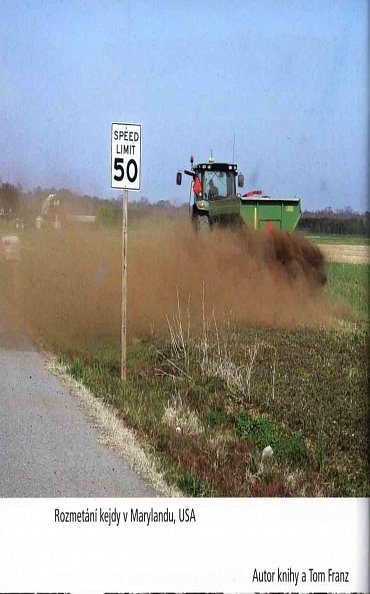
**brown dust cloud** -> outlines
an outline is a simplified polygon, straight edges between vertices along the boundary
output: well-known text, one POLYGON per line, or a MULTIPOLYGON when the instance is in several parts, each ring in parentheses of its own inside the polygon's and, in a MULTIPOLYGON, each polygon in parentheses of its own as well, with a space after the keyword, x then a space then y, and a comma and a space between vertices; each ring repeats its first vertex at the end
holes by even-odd
MULTIPOLYGON (((221 327, 223 323, 230 322, 279 326, 318 325, 344 313, 323 295, 324 270, 322 253, 304 238, 277 233, 253 233, 244 228, 222 229, 195 234, 189 222, 149 219, 128 227, 128 298, 127 309, 129 338, 166 331, 168 323, 180 312, 186 326, 189 322, 194 331, 207 318, 214 318, 221 327)), ((20 314, 28 325, 47 339, 57 343, 73 340, 81 342, 119 339, 121 323, 121 232, 81 227, 71 229, 51 230, 34 230, 23 239, 17 291, 20 314)))

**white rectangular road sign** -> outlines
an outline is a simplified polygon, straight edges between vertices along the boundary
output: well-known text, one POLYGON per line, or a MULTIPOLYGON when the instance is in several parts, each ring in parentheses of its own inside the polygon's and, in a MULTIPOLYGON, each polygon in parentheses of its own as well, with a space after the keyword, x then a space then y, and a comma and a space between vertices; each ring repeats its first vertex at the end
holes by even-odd
POLYGON ((141 172, 141 124, 123 123, 112 123, 111 130, 111 188, 115 189, 130 190, 140 190, 141 172))

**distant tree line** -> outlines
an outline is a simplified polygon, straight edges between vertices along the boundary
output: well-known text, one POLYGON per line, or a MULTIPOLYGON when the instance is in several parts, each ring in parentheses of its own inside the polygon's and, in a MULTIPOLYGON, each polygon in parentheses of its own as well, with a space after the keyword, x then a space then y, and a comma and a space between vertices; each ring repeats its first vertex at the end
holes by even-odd
MULTIPOLYGON (((95 196, 81 195, 68 189, 51 187, 47 188, 36 187, 32 190, 23 190, 21 186, 0 182, 0 222, 10 224, 18 218, 30 226, 35 225, 36 219, 41 213, 43 203, 49 194, 57 194, 62 206, 63 213, 71 215, 96 215, 97 221, 100 225, 111 227, 119 224, 122 219, 122 201, 117 195, 117 199, 106 199, 95 196)), ((150 216, 162 215, 164 214, 168 217, 174 217, 183 211, 183 206, 175 206, 168 200, 162 200, 152 203, 145 197, 135 200, 130 197, 128 208, 129 216, 131 222, 150 216)))
POLYGON ((15 186, 8 183, 0 183, 0 219, 4 219, 6 220, 14 218, 18 216, 20 208, 21 196, 21 192, 19 188, 15 186))
POLYGON ((360 213, 355 212, 349 207, 344 209, 334 211, 330 208, 314 212, 310 211, 304 211, 298 225, 298 229, 306 232, 336 234, 345 234, 370 235, 370 212, 360 213))
MULTIPOLYGON (((159 217, 169 219, 178 218, 182 216, 187 212, 188 204, 175 205, 168 200, 160 200, 154 203, 150 203, 146 197, 142 197, 138 200, 134 200, 130 199, 128 203, 128 217, 131 224, 147 218, 154 218, 159 217)), ((99 224, 108 227, 120 224, 122 219, 122 200, 105 200, 97 212, 97 220, 99 224)))
MULTIPOLYGON (((119 225, 122 217, 122 199, 105 199, 95 196, 81 195, 68 189, 45 188, 37 187, 32 191, 23 191, 22 187, 0 182, 0 221, 11 221, 17 218, 21 219, 27 224, 32 226, 35 222, 36 218, 41 212, 43 202, 49 194, 56 193, 63 203, 63 207, 67 213, 72 214, 96 215, 98 223, 105 226, 119 225)), ((370 235, 370 212, 360 213, 353 211, 351 207, 335 211, 329 207, 318 211, 304 211, 298 225, 298 229, 306 232, 336 234, 347 234, 370 235)), ((145 196, 137 200, 130 198, 128 208, 130 221, 134 222, 149 216, 156 217, 176 218, 180 216, 185 216, 188 208, 187 204, 175 205, 169 200, 162 200, 152 203, 145 196)))

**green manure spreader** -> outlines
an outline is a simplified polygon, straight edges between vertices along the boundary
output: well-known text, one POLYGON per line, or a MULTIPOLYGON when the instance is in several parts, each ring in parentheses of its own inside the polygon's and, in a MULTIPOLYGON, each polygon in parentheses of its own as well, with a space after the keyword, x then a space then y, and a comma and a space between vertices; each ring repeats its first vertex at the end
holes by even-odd
MULTIPOLYGON (((296 197, 287 198, 264 196, 261 190, 250 191, 243 195, 236 190, 236 182, 239 188, 244 187, 244 176, 237 172, 237 164, 217 163, 211 157, 207 163, 201 163, 194 165, 193 157, 190 157, 191 169, 183 172, 192 178, 189 201, 191 218, 197 230, 210 228, 214 223, 229 224, 239 221, 244 221, 248 227, 255 230, 266 229, 270 230, 275 229, 290 232, 294 230, 299 220, 301 213, 301 206, 300 199, 296 197)), ((178 170, 176 182, 179 186, 182 182, 182 171, 178 170)))

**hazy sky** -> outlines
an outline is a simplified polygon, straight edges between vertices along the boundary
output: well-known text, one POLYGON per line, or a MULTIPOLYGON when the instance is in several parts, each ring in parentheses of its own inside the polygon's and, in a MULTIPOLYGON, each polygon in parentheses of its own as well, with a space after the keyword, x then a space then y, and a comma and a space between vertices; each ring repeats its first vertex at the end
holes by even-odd
POLYGON ((180 188, 175 185, 176 169, 187 167, 191 152, 197 161, 207 160, 211 147, 216 160, 232 161, 233 138, 236 134, 235 160, 246 179, 246 189, 260 189, 269 194, 301 196, 304 210, 325 207, 367 209, 367 137, 368 127, 367 0, 208 0, 64 1, 0 0, 0 179, 28 187, 43 186, 65 187, 104 197, 119 196, 119 192, 110 189, 110 123, 115 120, 142 123, 142 192, 130 194, 134 198, 187 200, 189 180, 180 188))

